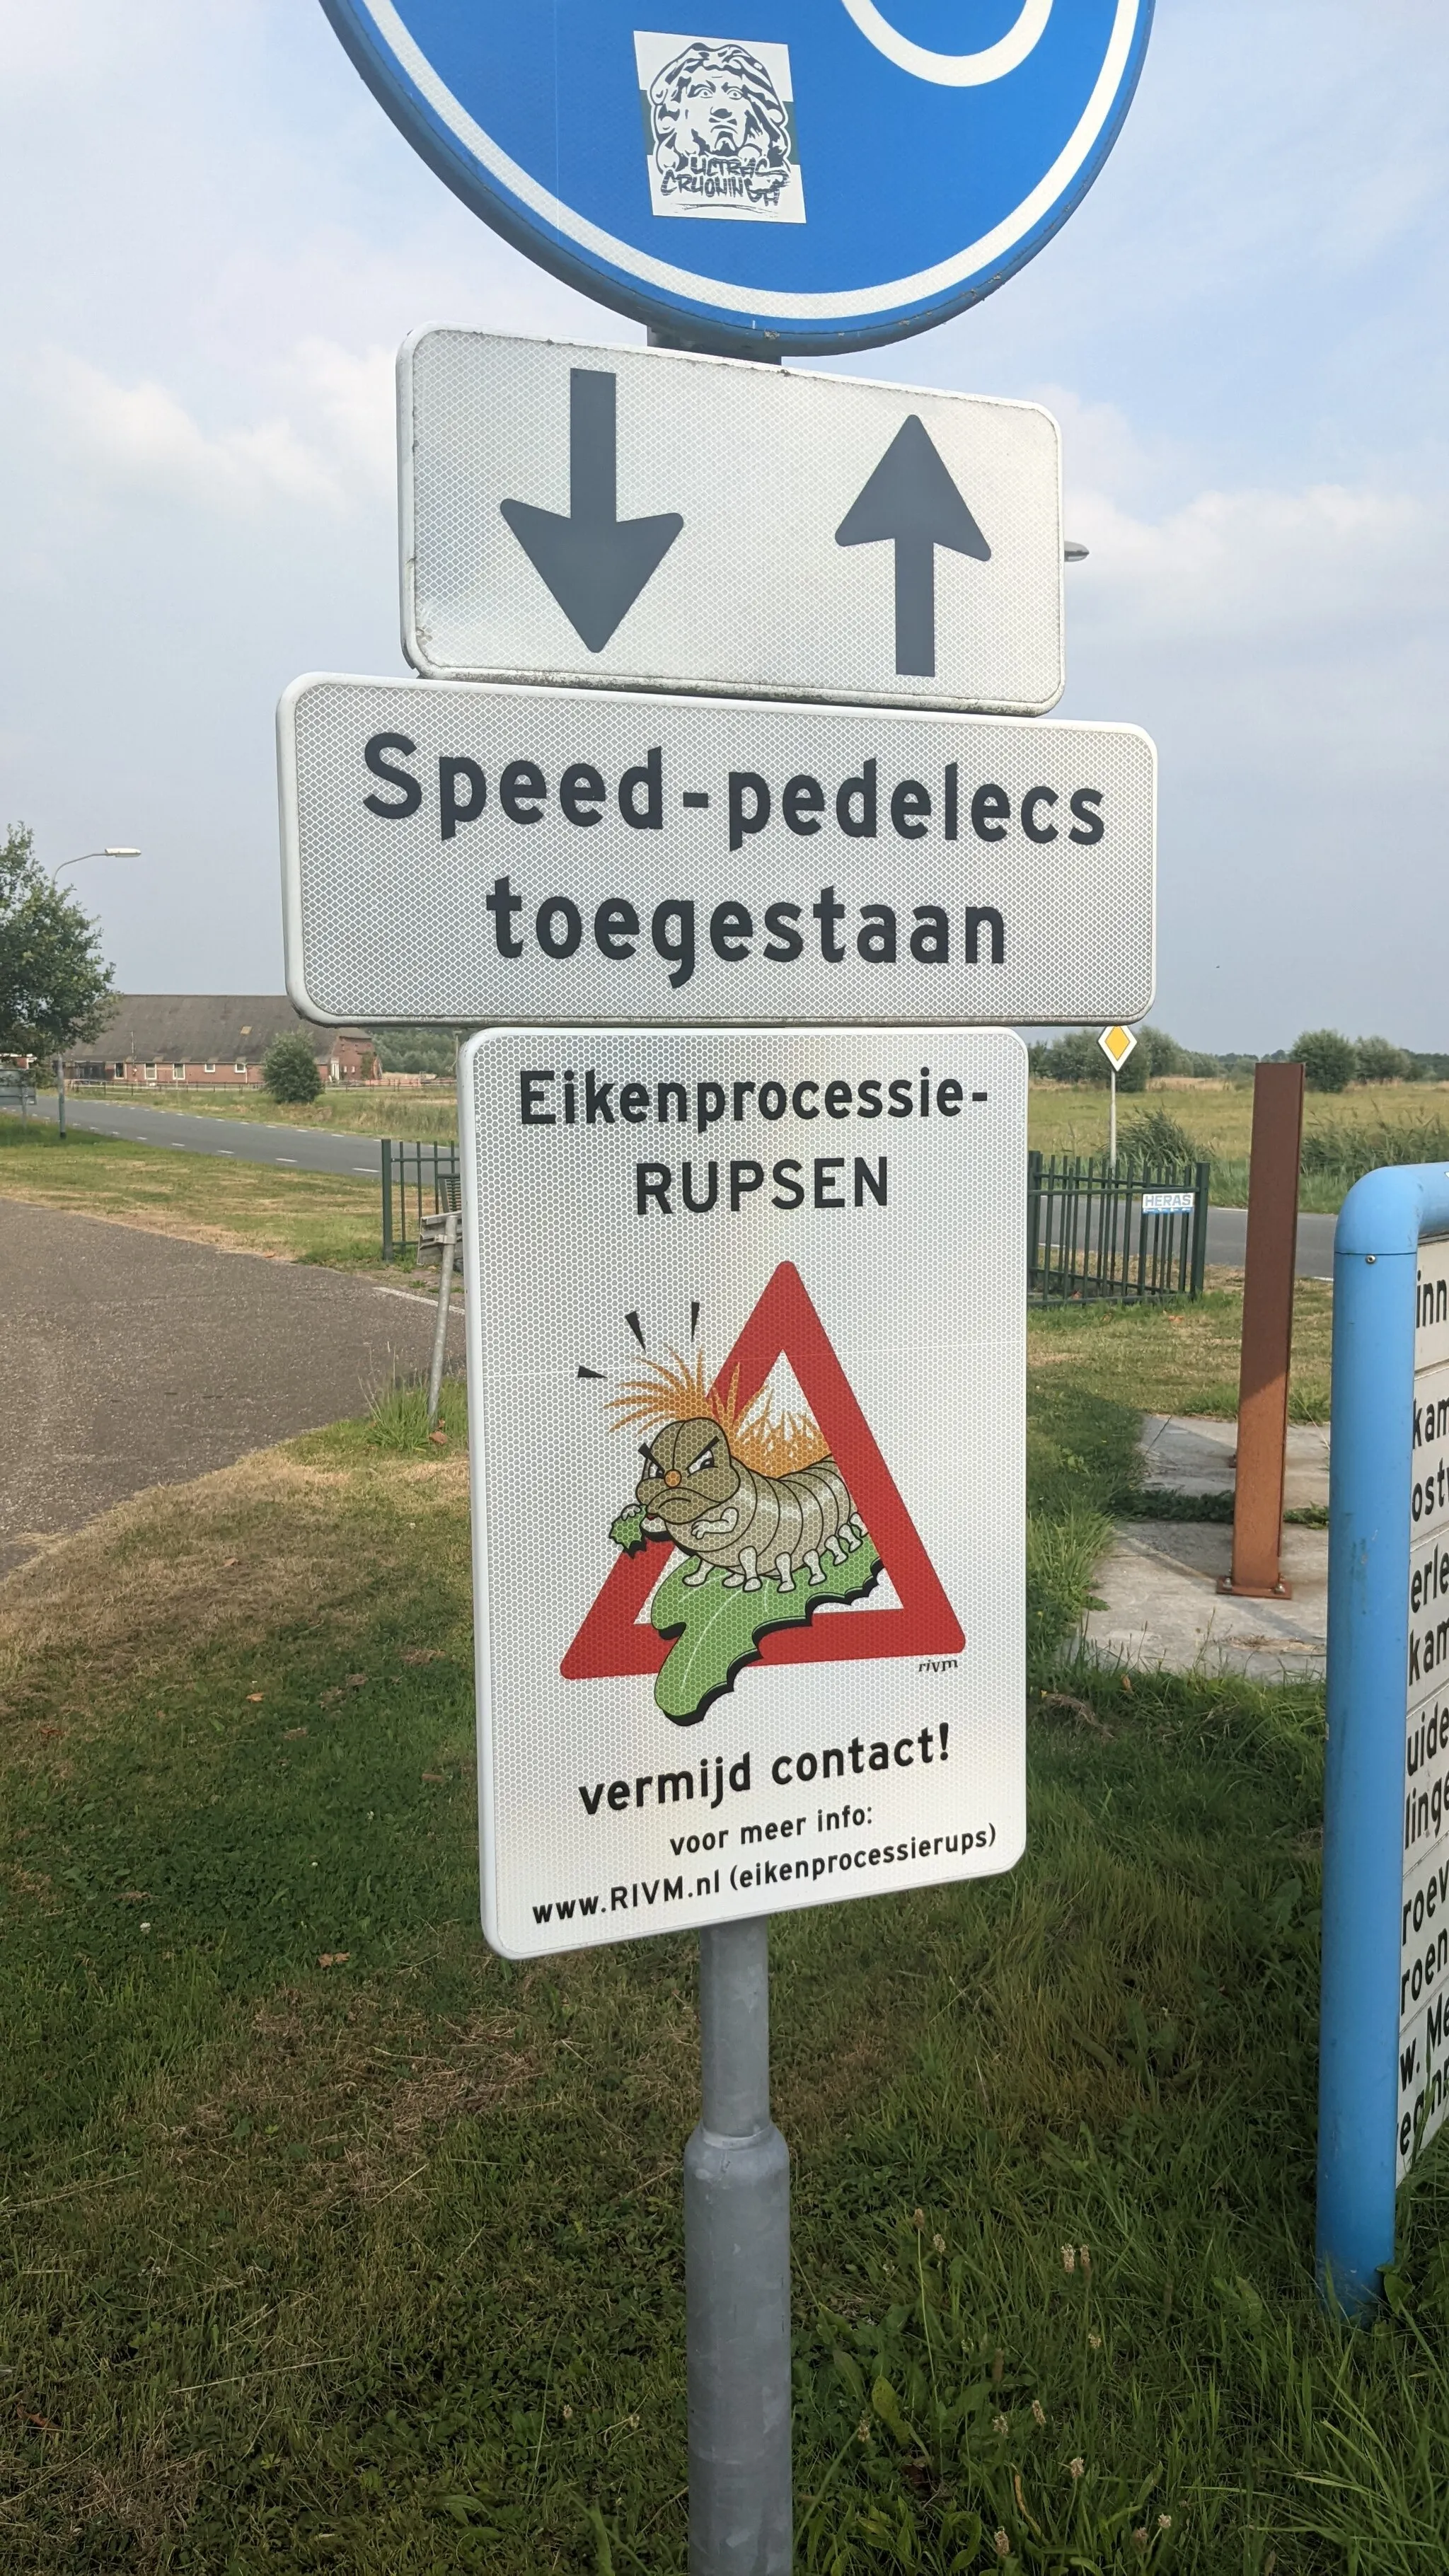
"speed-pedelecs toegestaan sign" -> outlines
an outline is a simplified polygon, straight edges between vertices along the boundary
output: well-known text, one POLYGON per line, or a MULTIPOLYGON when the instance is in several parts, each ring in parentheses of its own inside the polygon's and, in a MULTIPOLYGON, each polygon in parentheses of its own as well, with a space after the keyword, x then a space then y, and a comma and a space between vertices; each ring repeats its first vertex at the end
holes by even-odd
POLYGON ((479 1035, 459 1060, 465 1218, 474 1282, 468 1329, 484 1924, 494 1948, 518 1958, 1007 1869, 1024 1848, 1024 1048, 1009 1031, 545 1031, 479 1035))

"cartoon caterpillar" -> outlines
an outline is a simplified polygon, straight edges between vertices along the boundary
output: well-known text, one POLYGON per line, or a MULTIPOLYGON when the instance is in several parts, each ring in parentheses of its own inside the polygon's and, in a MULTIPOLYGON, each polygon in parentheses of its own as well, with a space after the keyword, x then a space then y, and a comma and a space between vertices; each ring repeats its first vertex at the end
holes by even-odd
POLYGON ((827 1581, 820 1554, 824 1549, 837 1567, 868 1541, 843 1480, 830 1456, 776 1478, 757 1472, 735 1456, 718 1421, 698 1418, 666 1423, 642 1452, 645 1468, 636 1490, 646 1534, 670 1536, 679 1548, 699 1561, 683 1579, 689 1587, 704 1584, 714 1566, 726 1567, 725 1585, 751 1592, 762 1590, 761 1561, 773 1568, 781 1594, 795 1591, 795 1569, 804 1566, 811 1586, 827 1581))

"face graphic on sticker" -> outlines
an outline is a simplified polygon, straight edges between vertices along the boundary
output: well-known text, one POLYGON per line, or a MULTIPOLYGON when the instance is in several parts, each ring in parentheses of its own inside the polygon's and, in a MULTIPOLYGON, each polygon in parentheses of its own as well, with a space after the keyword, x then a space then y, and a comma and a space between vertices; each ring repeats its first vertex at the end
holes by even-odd
POLYGON ((738 43, 710 43, 696 39, 659 72, 648 91, 655 164, 663 194, 773 206, 791 176, 791 148, 788 113, 762 60, 738 43))
POLYGON ((681 100, 676 136, 691 153, 737 156, 742 150, 750 128, 751 108, 745 83, 741 75, 702 67, 686 85, 681 100))

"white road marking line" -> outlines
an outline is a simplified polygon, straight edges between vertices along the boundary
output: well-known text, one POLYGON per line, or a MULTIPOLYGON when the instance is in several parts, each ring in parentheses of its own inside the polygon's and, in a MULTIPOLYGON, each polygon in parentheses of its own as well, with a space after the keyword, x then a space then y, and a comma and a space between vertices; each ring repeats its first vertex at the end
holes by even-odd
POLYGON ((377 1167, 356 1167, 352 1167, 354 1172, 370 1178, 379 1176, 377 1167))
POLYGON ((291 1158, 277 1156, 273 1158, 277 1164, 293 1168, 298 1168, 296 1158, 291 1158))

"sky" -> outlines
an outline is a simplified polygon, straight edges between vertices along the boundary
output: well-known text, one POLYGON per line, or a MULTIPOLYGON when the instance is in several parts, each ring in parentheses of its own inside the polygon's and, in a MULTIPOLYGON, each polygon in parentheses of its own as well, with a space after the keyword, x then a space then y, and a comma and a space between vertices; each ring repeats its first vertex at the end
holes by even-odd
MULTIPOLYGON (((982 307, 902 346, 840 361, 842 372, 1047 401, 1063 425, 1068 532, 1092 551, 1069 575, 1067 715, 1143 723, 1160 750, 1160 952, 1155 1022, 1194 1047, 1272 1050, 1317 1024, 1449 1049, 1449 991, 1432 961, 1449 935, 1449 454, 1449 12, 1439 0, 1161 0, 1138 98, 1102 177, 1059 237, 982 307)), ((122 990, 281 990, 273 706, 303 669, 398 672, 392 363, 403 334, 425 320, 613 343, 639 341, 637 326, 562 287, 495 238, 423 166, 363 88, 313 0, 0 0, 0 343, 8 353, 0 432, 6 611, 0 626, 0 820, 27 820, 49 866, 107 841, 140 843, 141 860, 94 861, 68 878, 97 917, 122 990)))

